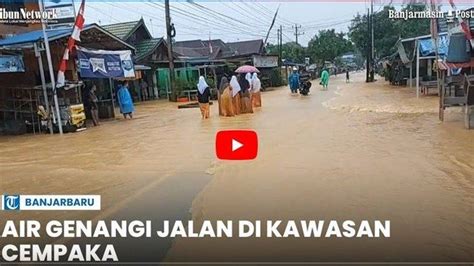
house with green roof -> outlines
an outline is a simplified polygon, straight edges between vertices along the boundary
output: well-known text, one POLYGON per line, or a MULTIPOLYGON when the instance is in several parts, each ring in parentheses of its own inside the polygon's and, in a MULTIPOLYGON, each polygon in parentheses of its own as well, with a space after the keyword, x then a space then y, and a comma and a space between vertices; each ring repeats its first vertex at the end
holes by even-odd
MULTIPOLYGON (((104 29, 129 44, 135 47, 136 50, 134 58, 136 69, 142 72, 142 76, 149 86, 148 91, 143 91, 137 88, 135 92, 137 95, 139 100, 143 100, 149 98, 158 98, 158 82, 155 73, 159 67, 167 67, 169 62, 168 58, 166 41, 162 38, 154 38, 149 31, 142 17, 140 20, 113 24, 103 26, 104 29)), ((139 88, 138 81, 136 81, 134 87, 139 88)))

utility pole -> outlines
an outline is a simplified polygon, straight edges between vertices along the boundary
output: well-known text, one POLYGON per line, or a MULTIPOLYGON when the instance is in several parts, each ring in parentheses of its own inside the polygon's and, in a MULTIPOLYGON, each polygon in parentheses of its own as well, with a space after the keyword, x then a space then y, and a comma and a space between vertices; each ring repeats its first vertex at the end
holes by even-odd
POLYGON ((281 67, 281 54, 280 39, 280 28, 278 28, 277 31, 277 41, 278 53, 279 63, 278 61, 278 66, 281 67))
POLYGON ((176 100, 177 98, 176 90, 175 86, 174 65, 173 59, 172 40, 174 34, 173 30, 174 31, 173 27, 171 23, 170 10, 169 0, 165 0, 165 14, 167 38, 168 58, 169 62, 170 88, 171 95, 170 96, 170 100, 176 100))
POLYGON ((370 12, 368 8, 367 11, 367 40, 366 59, 366 82, 370 82, 370 74, 371 56, 371 50, 370 33, 371 28, 370 25, 370 12))
POLYGON ((296 25, 292 27, 295 29, 295 33, 294 33, 296 41, 296 44, 298 44, 298 38, 300 35, 304 35, 304 32, 301 33, 297 31, 300 29, 301 29, 301 25, 295 24, 296 25))
MULTIPOLYGON (((60 135, 63 135, 62 120, 60 115, 59 100, 58 102, 56 83, 51 55, 48 36, 46 32, 46 27, 45 22, 42 18, 41 20, 43 36, 43 39, 45 50, 47 60, 48 64, 49 72, 53 94, 53 98, 55 107, 56 115, 56 120, 58 127, 60 135)), ((43 0, 38 1, 40 12, 44 12, 43 0)))
POLYGON ((281 67, 283 57, 282 59, 282 33, 283 29, 281 25, 280 24, 280 29, 278 31, 278 39, 279 55, 279 66, 281 67))
POLYGON ((374 33, 374 14, 373 10, 374 6, 374 0, 371 0, 371 49, 372 47, 371 56, 371 66, 370 81, 373 82, 374 82, 375 78, 374 76, 375 70, 375 66, 374 62, 375 56, 375 52, 374 33))

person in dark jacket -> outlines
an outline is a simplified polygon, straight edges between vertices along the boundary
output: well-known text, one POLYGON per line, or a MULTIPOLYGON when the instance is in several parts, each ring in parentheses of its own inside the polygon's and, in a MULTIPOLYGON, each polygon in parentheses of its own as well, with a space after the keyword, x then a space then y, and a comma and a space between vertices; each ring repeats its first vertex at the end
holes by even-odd
POLYGON ((245 114, 246 113, 253 113, 253 109, 252 107, 251 100, 250 87, 251 85, 246 74, 241 74, 239 78, 239 84, 241 88, 241 113, 245 114))
POLYGON ((210 103, 209 105, 210 99, 210 89, 208 85, 203 76, 200 76, 199 81, 197 85, 198 91, 198 100, 201 113, 202 117, 202 119, 208 119, 210 116, 210 103))

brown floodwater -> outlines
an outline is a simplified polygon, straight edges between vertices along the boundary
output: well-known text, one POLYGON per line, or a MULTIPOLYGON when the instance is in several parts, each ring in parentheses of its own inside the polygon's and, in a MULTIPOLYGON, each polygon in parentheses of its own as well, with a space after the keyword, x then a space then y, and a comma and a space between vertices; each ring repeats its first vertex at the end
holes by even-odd
POLYGON ((216 105, 211 107, 211 120, 201 121, 198 109, 177 109, 175 104, 161 101, 139 104, 134 120, 117 119, 76 134, 9 137, 0 137, 0 192, 13 194, 102 194, 102 212, 30 212, 2 213, 2 217, 13 219, 104 219, 127 216, 129 206, 143 206, 142 212, 134 213, 135 219, 152 212, 155 218, 166 212, 168 217, 193 220, 198 223, 204 220, 289 220, 312 219, 337 220, 391 220, 391 237, 386 239, 255 239, 176 239, 166 245, 165 260, 173 261, 474 261, 474 131, 464 130, 462 110, 448 110, 445 123, 439 122, 437 111, 438 97, 424 96, 417 99, 413 89, 388 86, 384 81, 365 85, 362 74, 354 74, 352 83, 346 84, 342 76, 331 79, 329 91, 320 91, 316 81, 309 97, 291 96, 288 89, 280 88, 263 93, 263 108, 252 115, 244 115, 232 118, 218 118, 216 105), (259 158, 250 162, 224 162, 216 160, 214 152, 214 136, 221 129, 255 129, 260 136, 259 158))

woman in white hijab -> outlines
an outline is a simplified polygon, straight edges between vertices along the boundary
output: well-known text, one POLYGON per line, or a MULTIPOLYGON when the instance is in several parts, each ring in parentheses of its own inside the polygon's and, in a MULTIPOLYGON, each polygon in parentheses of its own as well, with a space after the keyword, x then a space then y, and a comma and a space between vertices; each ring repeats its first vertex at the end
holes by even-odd
POLYGON ((250 88, 251 91, 252 89, 252 75, 251 73, 247 73, 245 77, 245 79, 249 82, 250 88))
POLYGON ((232 87, 232 101, 234 108, 234 114, 237 115, 241 114, 241 98, 240 94, 241 88, 236 76, 234 75, 233 75, 230 82, 230 86, 232 87))
POLYGON ((202 117, 202 119, 208 119, 210 116, 210 109, 209 105, 210 95, 210 90, 208 85, 203 76, 199 76, 199 83, 197 84, 198 92, 198 100, 201 113, 202 117))
POLYGON ((259 78, 258 77, 257 73, 254 73, 252 76, 251 86, 252 90, 252 98, 251 96, 252 102, 252 106, 255 107, 260 107, 262 106, 261 101, 261 82, 259 78))

